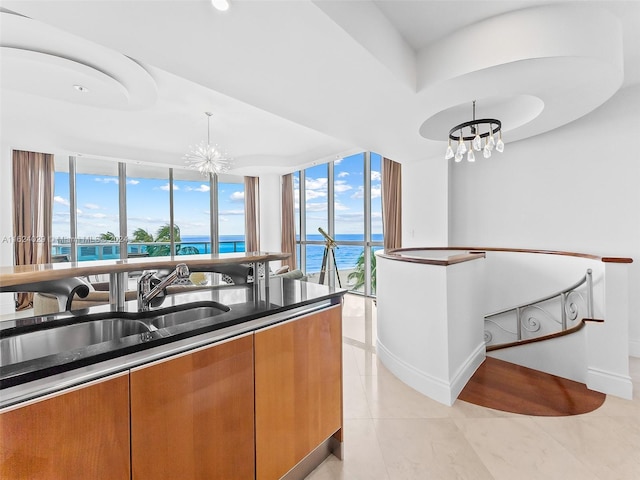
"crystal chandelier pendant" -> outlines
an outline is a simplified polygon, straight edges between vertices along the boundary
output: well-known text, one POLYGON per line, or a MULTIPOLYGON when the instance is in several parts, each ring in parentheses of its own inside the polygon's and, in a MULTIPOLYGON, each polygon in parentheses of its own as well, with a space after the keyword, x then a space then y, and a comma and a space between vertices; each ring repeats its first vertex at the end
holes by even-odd
POLYGON ((460 136, 458 145, 456 153, 460 153, 460 155, 464 155, 465 154, 467 150, 466 145, 463 141, 462 132, 460 132, 460 136))
POLYGON ((502 153, 504 150, 504 143, 502 139, 502 133, 500 130, 499 138, 497 142, 495 147, 498 152, 502 153))
POLYGON ((486 158, 490 158, 491 156, 491 150, 489 147, 488 142, 483 149, 483 157, 486 158))
POLYGON ((451 145, 451 139, 449 139, 449 141, 447 149, 445 155, 445 160, 448 160, 454 157, 454 153, 452 148, 451 145))
POLYGON ((457 151, 454 158, 456 163, 458 163, 462 160, 463 156, 463 154, 457 151))
POLYGON ((480 138, 479 134, 476 134, 472 142, 473 149, 477 151, 480 151, 482 147, 481 144, 481 136, 480 138))
POLYGON ((495 139, 493 135, 493 132, 490 132, 490 134, 487 140, 485 147, 486 148, 488 147, 491 152, 495 146, 495 139))
POLYGON ((208 125, 207 138, 207 142, 203 141, 195 147, 190 147, 190 151, 183 157, 191 168, 199 170, 205 177, 211 174, 219 174, 227 172, 231 167, 231 158, 216 145, 210 144, 210 118, 212 114, 206 111, 208 125))
POLYGON ((473 148, 469 148, 467 156, 467 161, 470 162, 475 162, 475 157, 474 150, 473 148))

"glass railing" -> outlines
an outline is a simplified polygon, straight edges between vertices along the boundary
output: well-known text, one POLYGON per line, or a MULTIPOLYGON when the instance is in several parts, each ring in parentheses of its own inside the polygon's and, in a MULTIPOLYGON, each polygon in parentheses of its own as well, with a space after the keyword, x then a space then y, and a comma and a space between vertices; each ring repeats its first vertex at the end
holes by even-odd
MULTIPOLYGON (((77 261, 120 259, 120 244, 112 242, 77 243, 77 261)), ((127 258, 156 256, 167 256, 171 254, 170 242, 129 242, 127 246, 127 258)), ((177 242, 175 246, 175 255, 211 254, 211 242, 177 242)), ((71 244, 55 243, 52 246, 52 256, 55 261, 71 261, 71 244)), ((245 252, 245 241, 220 241, 218 253, 245 252)))

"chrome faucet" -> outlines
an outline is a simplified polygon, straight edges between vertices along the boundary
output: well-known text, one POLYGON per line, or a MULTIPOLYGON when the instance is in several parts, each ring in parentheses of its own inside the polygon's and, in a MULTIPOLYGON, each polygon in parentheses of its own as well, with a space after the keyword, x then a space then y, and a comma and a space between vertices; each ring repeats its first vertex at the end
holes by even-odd
POLYGON ((156 297, 168 286, 175 282, 176 280, 189 278, 189 270, 186 264, 182 263, 177 265, 174 271, 161 280, 160 280, 158 284, 152 287, 151 281, 155 278, 155 272, 148 272, 143 274, 138 281, 137 293, 138 305, 138 311, 148 311, 150 308, 150 302, 156 297))

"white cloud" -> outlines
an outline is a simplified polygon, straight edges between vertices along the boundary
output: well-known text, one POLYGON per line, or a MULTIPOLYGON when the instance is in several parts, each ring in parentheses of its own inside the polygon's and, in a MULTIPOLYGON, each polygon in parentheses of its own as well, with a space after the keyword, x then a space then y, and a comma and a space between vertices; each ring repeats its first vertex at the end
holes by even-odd
POLYGON ((77 213, 78 215, 82 215, 83 214, 82 210, 78 209, 77 208, 77 213))
POLYGON ((335 201, 334 204, 334 210, 337 211, 342 211, 349 210, 349 207, 346 206, 337 201, 335 201))
POLYGON ((349 172, 343 171, 344 172, 340 172, 338 175, 339 178, 342 178, 350 175, 349 172))
POLYGON ((243 215, 245 214, 244 210, 225 210, 218 213, 221 215, 243 215))
POLYGON ((229 199, 233 202, 243 202, 245 197, 245 195, 243 191, 236 191, 229 196, 229 199))
POLYGON ((313 212, 326 211, 327 209, 327 204, 325 203, 307 203, 306 206, 306 211, 309 212, 313 212))
MULTIPOLYGON (((381 188, 378 184, 378 186, 372 186, 371 189, 371 197, 372 199, 379 198, 381 195, 381 188)), ((352 199, 360 199, 364 198, 364 188, 363 186, 359 186, 357 191, 352 195, 351 196, 352 199)))
POLYGON ((55 196, 54 198, 54 202, 62 205, 69 206, 70 206, 70 204, 68 200, 60 196, 55 196))
POLYGON ((364 215, 363 211, 358 213, 345 213, 337 215, 336 216, 336 221, 340 221, 352 223, 358 222, 362 222, 364 219, 364 215))
POLYGON ((194 188, 194 187, 189 186, 185 187, 184 191, 191 191, 204 192, 208 192, 210 191, 210 187, 208 185, 202 184, 199 186, 194 188))
POLYGON ((371 174, 371 180, 374 181, 381 181, 381 173, 377 171, 373 171, 372 169, 371 174))
POLYGON ((305 179, 305 188, 308 190, 326 190, 328 183, 328 178, 322 178, 314 179, 309 177, 305 179))
POLYGON ((119 183, 118 178, 114 177, 96 177, 95 176, 94 181, 107 184, 110 183, 118 184, 119 183))
POLYGON ((136 185, 140 183, 138 180, 132 179, 128 179, 126 183, 130 185, 136 185))
MULTIPOLYGON (((159 188, 164 191, 168 191, 170 190, 170 186, 168 183, 160 187, 159 188)), ((180 190, 179 186, 175 184, 173 186, 173 190, 176 191, 180 190)))
POLYGON ((97 210, 102 208, 99 205, 91 203, 87 203, 83 205, 85 206, 84 207, 91 210, 97 210))
POLYGON ((320 191, 314 190, 305 190, 306 200, 310 200, 318 198, 326 198, 327 196, 327 192, 320 191))
POLYGON ((338 158, 340 159, 336 159, 334 162, 334 165, 339 165, 343 160, 343 158, 338 158))
POLYGON ((338 193, 342 193, 347 191, 352 190, 352 186, 347 184, 347 182, 343 180, 336 180, 334 184, 334 191, 338 193))
POLYGON ((357 191, 352 195, 351 196, 352 199, 360 199, 364 198, 364 188, 363 186, 359 186, 357 191))

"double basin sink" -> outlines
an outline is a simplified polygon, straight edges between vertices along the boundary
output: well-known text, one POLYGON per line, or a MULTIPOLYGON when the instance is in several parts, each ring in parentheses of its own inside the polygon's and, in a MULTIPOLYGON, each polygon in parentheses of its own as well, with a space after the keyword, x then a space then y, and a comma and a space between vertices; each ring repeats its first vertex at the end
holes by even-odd
POLYGON ((68 317, 40 323, 11 328, 0 331, 0 366, 6 366, 49 356, 68 353, 72 355, 96 345, 107 342, 126 343, 151 341, 156 338, 171 336, 176 329, 172 328, 189 323, 211 318, 230 311, 229 307, 213 301, 207 301, 143 312, 108 312, 68 317), (127 337, 136 337, 127 341, 127 337))

